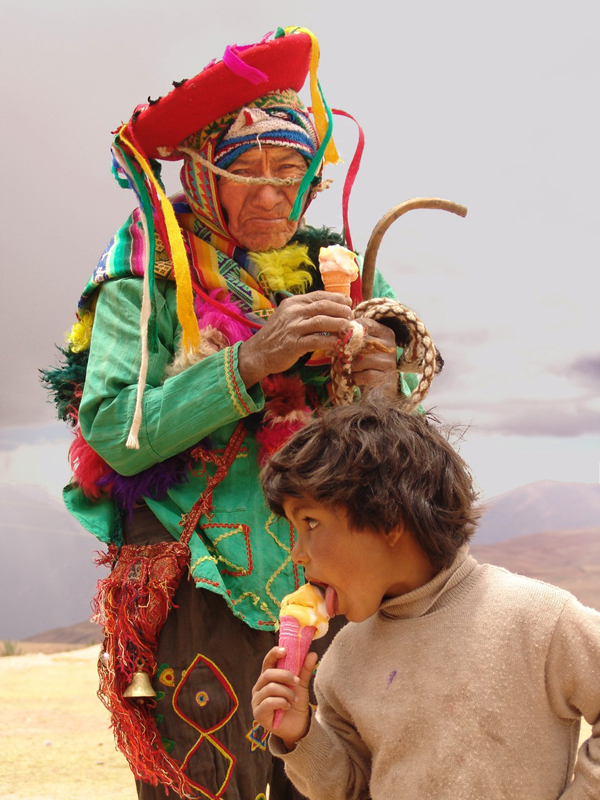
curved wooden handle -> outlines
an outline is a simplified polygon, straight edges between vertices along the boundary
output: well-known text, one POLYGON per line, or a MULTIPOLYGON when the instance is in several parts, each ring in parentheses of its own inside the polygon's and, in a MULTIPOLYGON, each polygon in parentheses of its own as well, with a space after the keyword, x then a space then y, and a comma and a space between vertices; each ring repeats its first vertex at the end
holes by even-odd
POLYGON ((454 202, 439 198, 415 198, 400 204, 389 211, 379 220, 372 233, 366 248, 362 276, 362 293, 365 300, 371 299, 372 295, 376 256, 383 236, 392 223, 406 212, 415 209, 438 209, 451 212, 463 217, 467 216, 467 208, 454 202))

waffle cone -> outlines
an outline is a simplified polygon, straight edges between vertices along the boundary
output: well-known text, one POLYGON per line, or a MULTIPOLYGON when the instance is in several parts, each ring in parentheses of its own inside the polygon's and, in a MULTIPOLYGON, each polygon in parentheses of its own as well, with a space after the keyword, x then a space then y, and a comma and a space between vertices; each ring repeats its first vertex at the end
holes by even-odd
POLYGON ((325 290, 331 292, 337 292, 350 297, 350 286, 351 280, 349 275, 343 272, 332 272, 334 271, 322 273, 322 278, 325 290))
MULTIPOLYGON (((277 663, 277 668, 288 670, 299 676, 307 654, 311 645, 316 630, 315 626, 301 626, 298 620, 292 616, 286 615, 280 618, 279 646, 286 648, 286 653, 277 663)), ((277 728, 283 715, 283 710, 279 709, 274 712, 273 729, 277 728)))

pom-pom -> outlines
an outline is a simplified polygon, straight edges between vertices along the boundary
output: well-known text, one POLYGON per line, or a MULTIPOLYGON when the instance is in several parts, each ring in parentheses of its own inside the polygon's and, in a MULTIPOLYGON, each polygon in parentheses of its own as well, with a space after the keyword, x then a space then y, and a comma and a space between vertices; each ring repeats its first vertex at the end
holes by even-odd
POLYGON ((307 246, 294 244, 279 250, 249 253, 249 257, 258 268, 258 280, 264 287, 273 292, 285 291, 294 294, 303 294, 312 283, 313 275, 303 267, 314 268, 314 264, 309 258, 307 246))
POLYGON ((306 422, 311 414, 311 410, 306 404, 305 387, 298 375, 287 376, 277 373, 262 380, 261 385, 265 394, 268 398, 265 405, 265 418, 272 426, 281 422, 299 421, 306 422))
MULTIPOLYGON (((252 328, 239 322, 212 305, 203 301, 201 297, 195 297, 194 306, 200 328, 213 328, 220 332, 228 340, 224 346, 231 345, 239 341, 246 341, 252 336, 253 332, 252 328)), ((239 316, 243 316, 244 312, 236 302, 231 294, 221 287, 209 292, 209 297, 214 300, 221 306, 232 311, 239 316)))
POLYGON ((290 375, 276 374, 263 379, 261 385, 265 394, 268 399, 265 404, 264 425, 256 434, 256 441, 260 446, 258 457, 261 466, 267 458, 282 447, 294 433, 304 427, 311 415, 311 409, 306 405, 305 387, 298 375, 290 375))
POLYGON ((273 426, 267 425, 257 431, 255 437, 257 442, 260 446, 258 457, 258 461, 261 467, 267 459, 274 453, 278 451, 291 437, 295 432, 303 428, 307 421, 297 421, 283 422, 273 426))
POLYGON ((103 492, 100 483, 101 481, 106 494, 110 489, 110 479, 114 472, 108 465, 91 447, 85 440, 78 427, 75 432, 75 438, 69 450, 69 459, 75 481, 87 497, 96 500, 102 496, 103 492))
POLYGON ((93 311, 85 311, 78 317, 78 321, 73 325, 67 339, 70 348, 73 352, 78 353, 89 349, 91 342, 91 338, 94 315, 93 311))

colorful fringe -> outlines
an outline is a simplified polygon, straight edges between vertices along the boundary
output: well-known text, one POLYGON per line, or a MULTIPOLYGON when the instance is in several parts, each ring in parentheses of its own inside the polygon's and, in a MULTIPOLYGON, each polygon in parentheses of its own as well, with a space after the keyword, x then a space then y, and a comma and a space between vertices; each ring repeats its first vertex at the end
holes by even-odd
POLYGON ((154 717, 155 702, 151 699, 126 699, 123 695, 137 671, 144 671, 152 678, 156 671, 156 656, 159 635, 168 613, 173 606, 173 597, 189 561, 188 545, 174 541, 145 546, 124 546, 119 550, 113 545, 97 560, 99 565, 113 566, 110 575, 99 581, 92 620, 104 626, 105 636, 98 663, 100 687, 97 695, 110 712, 116 745, 125 756, 135 777, 152 785, 164 784, 185 798, 197 796, 179 764, 166 753, 154 717))

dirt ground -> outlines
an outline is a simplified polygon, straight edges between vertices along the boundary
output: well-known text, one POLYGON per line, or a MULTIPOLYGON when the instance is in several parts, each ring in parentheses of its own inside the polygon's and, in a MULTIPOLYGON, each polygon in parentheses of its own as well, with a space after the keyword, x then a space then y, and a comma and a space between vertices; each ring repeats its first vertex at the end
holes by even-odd
POLYGON ((0 753, 0 799, 7 800, 93 800, 100 798, 111 800, 136 800, 137 796, 132 776, 124 757, 115 750, 108 714, 96 696, 98 682, 96 670, 98 645, 89 648, 49 654, 27 654, 0 658, 0 753))
MULTIPOLYGON (((110 800, 137 800, 134 783, 126 761, 116 750, 108 722, 108 713, 96 697, 97 683, 96 665, 98 645, 89 648, 56 653, 28 653, 0 658, 0 795, 1 800, 94 800, 101 797, 110 800)), ((583 724, 582 739, 590 736, 590 726, 583 724)))

